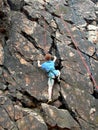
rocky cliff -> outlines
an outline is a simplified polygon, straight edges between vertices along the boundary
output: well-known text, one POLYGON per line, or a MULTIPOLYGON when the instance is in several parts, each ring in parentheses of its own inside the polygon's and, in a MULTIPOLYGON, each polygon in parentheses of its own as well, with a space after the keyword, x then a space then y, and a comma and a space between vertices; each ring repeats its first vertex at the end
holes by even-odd
POLYGON ((98 87, 98 0, 0 0, 0 130, 98 130, 98 94, 93 90, 98 87), (57 56, 56 67, 58 69, 61 71, 61 82, 59 85, 56 81, 53 90, 53 102, 47 105, 48 94, 47 77, 46 73, 37 67, 37 60, 41 60, 42 64, 44 61, 44 54, 49 53, 57 56))

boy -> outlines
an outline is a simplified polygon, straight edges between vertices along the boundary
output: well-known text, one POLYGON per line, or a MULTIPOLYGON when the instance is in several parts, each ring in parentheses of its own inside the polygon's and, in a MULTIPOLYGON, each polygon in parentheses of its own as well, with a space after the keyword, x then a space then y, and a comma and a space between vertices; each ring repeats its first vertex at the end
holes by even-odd
POLYGON ((45 60, 47 60, 43 63, 41 65, 39 59, 38 62, 38 67, 40 67, 47 72, 48 76, 48 92, 49 98, 48 99, 48 103, 52 101, 52 91, 54 83, 54 80, 56 76, 58 80, 59 83, 60 81, 60 71, 55 69, 55 62, 57 58, 56 57, 55 55, 53 61, 52 58, 51 54, 46 54, 45 56, 45 60))

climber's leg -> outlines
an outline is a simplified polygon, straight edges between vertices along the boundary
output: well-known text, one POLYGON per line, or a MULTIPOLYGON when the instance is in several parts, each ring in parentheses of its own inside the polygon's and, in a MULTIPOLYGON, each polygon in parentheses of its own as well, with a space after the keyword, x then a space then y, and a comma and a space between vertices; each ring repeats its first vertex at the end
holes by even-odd
POLYGON ((52 92, 54 83, 54 79, 52 78, 48 78, 48 94, 49 98, 48 96, 48 102, 51 102, 52 100, 52 92))

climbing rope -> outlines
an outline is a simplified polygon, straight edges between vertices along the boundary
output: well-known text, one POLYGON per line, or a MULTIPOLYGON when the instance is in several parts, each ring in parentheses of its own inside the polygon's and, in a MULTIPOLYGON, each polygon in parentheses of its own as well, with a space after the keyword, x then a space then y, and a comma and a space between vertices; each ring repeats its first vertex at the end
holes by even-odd
MULTIPOLYGON (((76 40, 74 38, 71 32, 68 27, 67 23, 63 18, 62 14, 58 13, 60 14, 60 19, 61 17, 62 22, 64 25, 64 27, 68 33, 77 51, 82 61, 82 62, 86 69, 90 78, 92 81, 95 88, 93 89, 97 88, 95 89, 98 89, 98 86, 93 76, 89 67, 86 62, 86 61, 79 48, 78 49, 78 44, 76 40)), ((47 47, 46 46, 46 22, 44 25, 44 32, 45 30, 44 37, 44 47, 47 47)), ((58 5, 59 5, 58 3, 57 6, 55 7, 60 7, 58 5)), ((79 35, 81 35, 80 33, 79 35)), ((58 10, 59 10, 59 9, 58 8, 58 10)), ((46 48, 44 48, 44 49, 45 49, 46 48)), ((46 53, 46 50, 45 51, 46 53)))
MULTIPOLYGON (((83 56, 78 47, 78 44, 75 40, 69 29, 67 24, 66 21, 64 21, 62 14, 58 13, 60 14, 60 19, 61 17, 62 22, 64 25, 64 27, 68 33, 77 51, 86 69, 91 80, 92 80, 94 86, 94 90, 95 88, 98 89, 98 86, 93 76, 92 75, 92 74, 89 67, 86 62, 83 56)), ((58 5, 56 6, 58 7, 58 5)), ((60 9, 58 9, 58 10, 59 10, 60 9)))
POLYGON ((64 23, 64 27, 65 27, 68 33, 71 38, 71 39, 73 42, 74 46, 75 46, 78 53, 87 71, 89 75, 92 80, 95 87, 98 88, 98 87, 94 78, 93 77, 88 65, 87 64, 83 56, 82 55, 82 54, 79 49, 78 46, 77 42, 76 42, 71 33, 66 22, 64 21, 62 15, 61 16, 62 22, 64 23))

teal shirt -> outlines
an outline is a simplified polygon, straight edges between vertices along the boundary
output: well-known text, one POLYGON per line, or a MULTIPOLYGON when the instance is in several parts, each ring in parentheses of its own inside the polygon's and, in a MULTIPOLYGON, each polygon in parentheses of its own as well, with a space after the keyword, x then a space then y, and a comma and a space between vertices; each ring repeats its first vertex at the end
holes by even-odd
POLYGON ((58 75, 59 71, 58 73, 58 70, 55 69, 55 62, 51 60, 44 62, 41 66, 43 70, 45 70, 48 74, 48 76, 53 78, 58 75))

